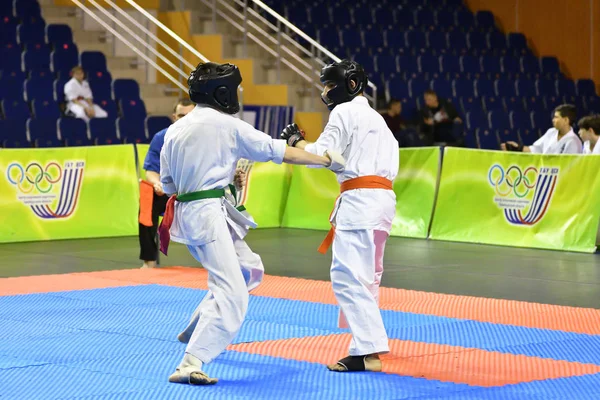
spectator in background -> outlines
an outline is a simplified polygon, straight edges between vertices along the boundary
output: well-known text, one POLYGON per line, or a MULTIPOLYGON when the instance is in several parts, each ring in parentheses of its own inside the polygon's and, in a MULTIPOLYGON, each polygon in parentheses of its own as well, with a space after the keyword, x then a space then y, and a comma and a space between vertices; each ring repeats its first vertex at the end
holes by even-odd
MULTIPOLYGON (((156 237, 159 215, 164 213, 168 197, 164 192, 160 180, 160 153, 164 143, 164 138, 168 127, 156 133, 155 133, 152 139, 143 165, 146 180, 153 185, 154 191, 152 206, 152 226, 149 227, 139 223, 140 259, 144 261, 142 268, 155 268, 158 252, 158 248, 156 242, 156 237)), ((195 108, 195 104, 188 99, 181 99, 175 104, 171 118, 173 122, 182 118, 195 108)))
POLYGON ((574 133, 572 126, 576 119, 576 107, 569 104, 564 104, 559 106, 554 110, 552 122, 553 126, 539 139, 532 146, 522 146, 515 142, 511 141, 501 144, 501 149, 507 151, 529 152, 539 154, 581 154, 583 146, 580 137, 574 133))
POLYGON ((93 103, 93 96, 88 82, 84 78, 84 71, 82 67, 76 66, 71 71, 72 78, 65 84, 64 91, 67 102, 67 110, 69 111, 77 118, 83 119, 87 122, 92 118, 106 118, 108 115, 104 109, 93 103))
POLYGON ((402 109, 402 104, 400 100, 396 99, 391 99, 389 103, 387 112, 383 113, 382 115, 386 123, 401 147, 415 147, 422 146, 423 144, 416 130, 408 125, 401 115, 402 109))
POLYGON ((598 145, 598 140, 600 137, 600 115, 596 115, 598 114, 584 117, 578 123, 579 131, 579 135, 584 142, 583 147, 583 154, 589 154, 600 155, 600 145, 598 145))
POLYGON ((420 119, 421 131, 425 137, 427 144, 440 143, 455 144, 462 144, 463 123, 456 110, 453 104, 447 100, 439 98, 434 90, 427 90, 424 94, 425 105, 421 110, 419 115, 420 119))

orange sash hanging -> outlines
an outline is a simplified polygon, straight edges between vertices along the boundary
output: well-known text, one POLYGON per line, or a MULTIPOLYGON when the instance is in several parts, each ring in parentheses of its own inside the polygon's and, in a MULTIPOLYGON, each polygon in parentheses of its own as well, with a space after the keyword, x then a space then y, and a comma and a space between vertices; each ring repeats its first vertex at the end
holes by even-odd
POLYGON ((153 185, 149 182, 144 180, 140 180, 140 204, 139 223, 145 226, 150 227, 153 225, 152 220, 152 210, 153 204, 154 190, 153 185))
MULTIPOLYGON (((378 189, 393 190, 393 183, 391 180, 378 176, 363 176, 347 180, 342 183, 340 189, 340 194, 350 190, 361 189, 378 189)), ((332 226, 326 237, 317 250, 324 255, 332 244, 335 234, 335 228, 332 223, 332 226)), ((335 207, 333 213, 335 211, 335 207)))

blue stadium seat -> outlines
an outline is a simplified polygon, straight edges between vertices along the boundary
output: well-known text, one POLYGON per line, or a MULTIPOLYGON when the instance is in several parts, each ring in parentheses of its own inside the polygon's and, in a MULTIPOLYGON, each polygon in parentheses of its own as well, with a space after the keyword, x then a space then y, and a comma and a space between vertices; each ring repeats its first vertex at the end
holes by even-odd
POLYGON ((61 79, 56 79, 53 83, 53 88, 54 100, 60 103, 65 102, 64 89, 65 84, 67 83, 69 79, 67 78, 59 78, 61 79))
POLYGON ((22 61, 24 70, 38 69, 50 69, 50 51, 46 48, 42 48, 41 50, 35 51, 28 50, 22 53, 22 61))
POLYGON ((0 77, 3 79, 8 80, 12 80, 20 82, 22 84, 25 80, 27 77, 25 73, 23 71, 19 70, 0 70, 0 77))
POLYGON ((471 97, 461 97, 458 102, 462 111, 466 116, 469 112, 473 112, 477 114, 484 114, 484 111, 481 100, 479 98, 471 97))
POLYGON ((374 57, 370 55, 367 49, 363 49, 351 55, 351 59, 361 64, 369 76, 369 80, 372 74, 374 74, 376 70, 375 66, 374 57))
POLYGON ((90 80, 89 83, 92 94, 95 101, 104 100, 111 100, 112 96, 110 83, 108 83, 104 80, 90 80))
POLYGON ((144 119, 134 118, 117 118, 117 132, 120 139, 127 143, 149 143, 150 139, 146 132, 144 124, 144 119))
POLYGON ((530 145, 534 143, 535 141, 539 139, 540 135, 540 131, 538 129, 524 128, 523 128, 518 130, 518 134, 520 139, 520 143, 524 145, 530 145))
POLYGON ((419 69, 419 63, 417 58, 412 56, 398 56, 398 66, 400 69, 400 73, 404 75, 407 80, 419 77, 420 76, 419 69))
POLYGON ((495 88, 495 95, 502 97, 507 97, 516 96, 516 92, 515 81, 511 79, 507 79, 503 78, 504 79, 497 79, 494 84, 495 88))
POLYGON ((141 98, 140 93, 140 89, 137 81, 130 79, 115 79, 112 83, 113 98, 117 101, 122 100, 136 100, 141 98))
POLYGON ((415 11, 415 24, 420 27, 420 29, 430 30, 435 28, 436 24, 434 12, 432 10, 425 8, 415 11))
POLYGON ((475 88, 476 92, 476 95, 480 97, 489 96, 495 96, 494 81, 487 79, 477 79, 474 83, 475 88))
POLYGON ((109 118, 114 119, 118 118, 119 116, 118 107, 116 102, 110 99, 94 99, 94 102, 105 111, 107 112, 109 118))
POLYGON ((5 119, 18 120, 25 120, 30 118, 30 111, 28 105, 23 100, 19 99, 3 99, 2 102, 2 111, 5 119))
POLYGON ((577 93, 575 82, 571 80, 563 79, 564 80, 560 80, 556 81, 557 91, 557 93, 561 96, 575 96, 577 93))
POLYGON ((501 59, 495 56, 482 56, 481 61, 482 71, 490 77, 494 79, 498 78, 502 74, 502 70, 501 59))
POLYGON ((508 47, 512 49, 522 50, 526 50, 528 48, 527 41, 526 37, 521 33, 509 33, 508 36, 508 47))
POLYGON ((44 78, 31 78, 25 81, 24 88, 25 101, 31 101, 35 99, 42 100, 53 100, 54 96, 53 79, 49 77, 44 78))
POLYGON ((384 33, 386 45, 392 52, 394 54, 398 53, 399 54, 406 51, 407 46, 405 36, 405 32, 396 30, 386 30, 384 33))
POLYGON ((466 34, 462 32, 458 31, 448 32, 447 37, 448 47, 457 55, 462 55, 466 53, 468 49, 467 40, 466 34))
POLYGON ((170 118, 166 116, 148 116, 145 121, 146 133, 147 137, 151 139, 158 132, 170 126, 172 122, 170 118))
POLYGON ((376 49, 383 49, 385 46, 384 36, 382 32, 377 29, 371 29, 364 32, 365 44, 367 48, 376 49))
POLYGON ((353 10, 352 15, 352 19, 355 26, 360 26, 362 27, 370 25, 374 23, 373 14, 370 8, 363 4, 362 8, 357 4, 353 10))
POLYGON ((411 29, 415 26, 414 14, 410 10, 406 9, 398 9, 395 13, 396 24, 402 29, 406 30, 411 29))
POLYGON ((441 69, 439 56, 429 55, 421 55, 418 59, 419 72, 427 76, 432 79, 437 78, 440 74, 441 69))
POLYGON ((504 75, 512 76, 512 78, 519 77, 521 73, 520 59, 516 57, 510 56, 505 56, 501 58, 502 71, 504 75))
POLYGON ((401 98, 409 98, 410 94, 407 82, 399 76, 395 76, 387 82, 388 86, 388 90, 391 97, 400 99, 401 98))
POLYGON ((22 70, 21 51, 18 47, 3 47, 0 56, 0 70, 22 70))
POLYGON ((520 58, 521 70, 524 74, 527 74, 531 78, 538 78, 541 73, 541 69, 540 60, 534 56, 530 55, 528 56, 524 56, 520 58))
POLYGON ((472 30, 475 26, 475 20, 474 16, 471 12, 467 10, 457 11, 455 14, 455 21, 457 26, 464 31, 468 31, 472 30))
POLYGON ((317 34, 318 40, 323 46, 329 49, 331 48, 335 48, 339 47, 341 42, 340 35, 339 31, 334 27, 325 27, 327 28, 322 28, 318 30, 317 34))
POLYGON ((75 118, 62 118, 57 121, 59 138, 64 141, 67 146, 88 146, 93 145, 93 141, 88 137, 88 126, 84 120, 75 118))
POLYGON ((46 42, 56 47, 60 47, 64 44, 73 44, 73 37, 71 29, 68 25, 64 24, 50 24, 46 26, 46 42))
POLYGON ((30 44, 45 44, 45 24, 19 24, 17 27, 17 36, 19 44, 23 46, 30 44))
POLYGON ((496 137, 496 132, 484 127, 481 127, 476 130, 476 135, 479 146, 479 148, 483 149, 492 150, 499 150, 500 147, 497 135, 496 137))
POLYGON ((600 97, 596 95, 592 95, 594 96, 585 96, 584 99, 586 105, 589 113, 600 113, 600 97))
POLYGON ((0 44, 5 45, 10 45, 15 46, 17 43, 17 26, 16 22, 6 21, 6 17, 4 18, 0 18, 0 44))
POLYGON ((509 114, 512 130, 525 129, 529 129, 531 126, 531 121, 530 114, 524 111, 511 111, 509 114))
POLYGON ((531 118, 532 128, 535 129, 540 129, 544 131, 548 129, 551 125, 551 117, 550 113, 546 113, 532 112, 531 114, 531 118))
POLYGON ((33 17, 37 16, 41 16, 41 11, 39 3, 36 1, 22 1, 24 0, 18 1, 18 0, 13 3, 14 10, 14 14, 17 18, 22 19, 33 16, 33 17))
POLYGON ((495 134, 498 138, 500 143, 504 143, 508 141, 513 141, 519 143, 520 141, 519 135, 517 130, 509 128, 505 128, 501 129, 497 129, 495 130, 495 134))
POLYGON ((474 77, 478 77, 482 71, 481 66, 480 60, 478 57, 467 55, 460 57, 461 69, 463 73, 468 75, 472 78, 474 77))
POLYGON ((561 75, 559 63, 558 59, 555 57, 541 57, 541 69, 543 74, 546 78, 553 79, 558 79, 561 75))
POLYGON ((28 70, 29 78, 47 78, 52 79, 54 78, 54 74, 48 69, 43 68, 41 69, 32 69, 28 70))
POLYGON ((356 50, 364 47, 363 45, 361 33, 360 31, 353 29, 346 30, 341 30, 342 44, 344 47, 352 52, 356 51, 356 50))
POLYGON ((77 66, 79 62, 78 51, 76 45, 64 45, 67 47, 60 47, 56 48, 50 55, 50 62, 52 71, 56 73, 60 72, 62 76, 67 77, 73 67, 77 66))
POLYGON ((39 140, 52 139, 57 139, 57 128, 56 119, 28 119, 26 124, 27 130, 27 136, 30 143, 33 143, 39 140))
POLYGON ((83 68, 86 73, 93 73, 97 71, 103 72, 107 71, 106 57, 102 52, 92 51, 85 51, 80 54, 80 64, 83 68))
POLYGON ((445 74, 447 78, 452 79, 458 78, 461 75, 462 71, 461 67, 460 58, 456 56, 446 54, 448 55, 442 55, 440 59, 441 68, 443 73, 445 74))
POLYGON ((437 54, 445 53, 447 50, 447 36, 444 32, 438 31, 432 31, 427 33, 427 42, 428 48, 435 52, 437 54))
POLYGON ((479 110, 473 110, 466 113, 466 121, 468 129, 474 130, 478 128, 488 128, 489 126, 487 115, 483 111, 479 110))
POLYGON ((26 119, 20 118, 22 119, 8 119, 0 120, 0 146, 8 148, 15 148, 32 147, 28 140, 26 130, 26 119))
POLYGON ((320 4, 316 3, 311 7, 309 7, 308 13, 310 17, 310 21, 313 25, 320 26, 325 26, 332 23, 331 16, 331 12, 330 7, 326 4, 322 3, 320 4))
POLYGON ((427 39, 425 33, 420 31, 409 31, 405 33, 405 42, 408 48, 418 50, 425 49, 427 46, 427 39))
POLYGON ((58 103, 53 100, 42 100, 36 99, 32 101, 33 116, 37 119, 58 119, 60 116, 60 111, 58 105, 58 103))
POLYGON ((59 139, 50 137, 45 137, 47 138, 39 139, 39 138, 34 141, 34 146, 37 148, 49 148, 64 147, 64 144, 59 139))
POLYGON ((117 133, 116 124, 116 120, 111 118, 94 118, 89 121, 89 129, 90 137, 94 143, 98 145, 109 144, 117 144, 124 142, 118 138, 117 133))
POLYGON ((551 112, 558 106, 563 104, 563 98, 562 96, 554 95, 547 95, 549 96, 544 96, 543 99, 546 104, 546 106, 547 110, 551 111, 551 112))
POLYGON ((507 97, 503 97, 502 100, 504 107, 508 112, 515 111, 524 111, 524 105, 523 100, 521 97, 515 96, 509 96, 507 97))
POLYGON ((140 119, 142 120, 146 118, 146 109, 143 100, 139 99, 136 100, 132 99, 130 100, 120 100, 119 103, 120 108, 122 117, 126 119, 140 119))
POLYGON ((489 11, 478 11, 475 16, 476 22, 477 27, 486 32, 495 29, 495 21, 493 13, 489 11))
POLYGON ((24 82, 19 79, 2 78, 0 81, 0 99, 23 100, 23 96, 24 82))
POLYGON ((484 54, 488 49, 487 39, 485 34, 480 32, 469 32, 467 35, 467 41, 469 50, 474 54, 484 54))
POLYGON ((544 79, 538 79, 536 82, 536 86, 537 92, 539 96, 554 96, 557 94, 556 89, 556 85, 554 80, 544 79))
POLYGON ((436 14, 436 27, 444 31, 449 31, 455 29, 455 21, 454 14, 447 10, 438 10, 436 14))
POLYGON ((448 99, 454 97, 452 83, 447 80, 437 79, 432 81, 431 88, 442 98, 448 99))
POLYGON ((376 56, 375 60, 377 68, 377 72, 385 76, 389 77, 398 72, 397 61, 396 56, 384 54, 380 54, 376 56))
POLYGON ((500 110, 504 112, 504 106, 503 102, 500 98, 493 96, 485 96, 481 98, 481 100, 484 107, 484 108, 487 112, 500 110))
POLYGON ((474 81, 466 79, 456 79, 452 81, 454 97, 475 97, 474 81))
POLYGON ((380 8, 374 11, 374 20, 377 24, 385 29, 389 26, 391 26, 395 25, 394 13, 389 11, 387 8, 380 8))
POLYGON ((464 138, 465 146, 468 148, 478 148, 477 139, 474 131, 466 129, 464 134, 464 138))
POLYGON ((577 92, 578 96, 592 96, 596 95, 596 89, 594 81, 590 79, 581 79, 576 82, 577 92))
POLYGON ((486 37, 487 39, 488 48, 492 51, 496 53, 502 54, 506 52, 507 46, 507 40, 506 35, 498 31, 494 31, 488 33, 486 37))
POLYGON ((412 98, 422 97, 425 91, 429 89, 430 89, 430 82, 428 81, 417 79, 411 79, 409 82, 409 86, 410 94, 412 98))

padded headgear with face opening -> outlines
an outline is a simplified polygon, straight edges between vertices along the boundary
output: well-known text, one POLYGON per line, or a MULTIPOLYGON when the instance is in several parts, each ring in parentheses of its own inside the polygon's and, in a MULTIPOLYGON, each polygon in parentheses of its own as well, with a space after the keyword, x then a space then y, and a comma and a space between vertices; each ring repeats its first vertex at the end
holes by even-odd
POLYGON ((242 81, 242 79, 239 69, 234 64, 219 64, 210 62, 208 63, 199 63, 195 70, 191 72, 188 79, 189 95, 191 100, 195 103, 209 106, 229 114, 235 114, 239 111, 240 107, 238 99, 237 90, 242 81))
POLYGON ((367 76, 362 66, 355 61, 343 60, 338 63, 334 62, 324 67, 321 72, 320 79, 324 85, 334 85, 322 99, 327 106, 329 110, 342 103, 350 101, 363 92, 368 82, 367 76), (351 81, 355 82, 355 87, 352 89, 351 81))

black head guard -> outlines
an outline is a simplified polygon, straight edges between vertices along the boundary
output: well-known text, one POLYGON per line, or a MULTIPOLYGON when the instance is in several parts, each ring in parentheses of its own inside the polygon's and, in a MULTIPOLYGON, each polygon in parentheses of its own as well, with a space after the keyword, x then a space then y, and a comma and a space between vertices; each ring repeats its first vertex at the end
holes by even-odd
POLYGON ((334 62, 324 67, 321 72, 320 79, 324 85, 333 84, 335 87, 329 90, 327 94, 321 98, 326 105, 330 111, 339 104, 350 101, 363 92, 368 82, 367 76, 362 66, 355 61, 343 60, 338 63, 334 62), (355 81, 356 86, 352 89, 350 81, 355 81))
POLYGON ((229 114, 235 114, 239 111, 240 107, 237 94, 237 90, 242 81, 242 79, 239 69, 234 64, 219 64, 210 62, 208 63, 199 63, 195 70, 190 73, 188 80, 189 94, 190 98, 194 103, 207 105, 229 114))

